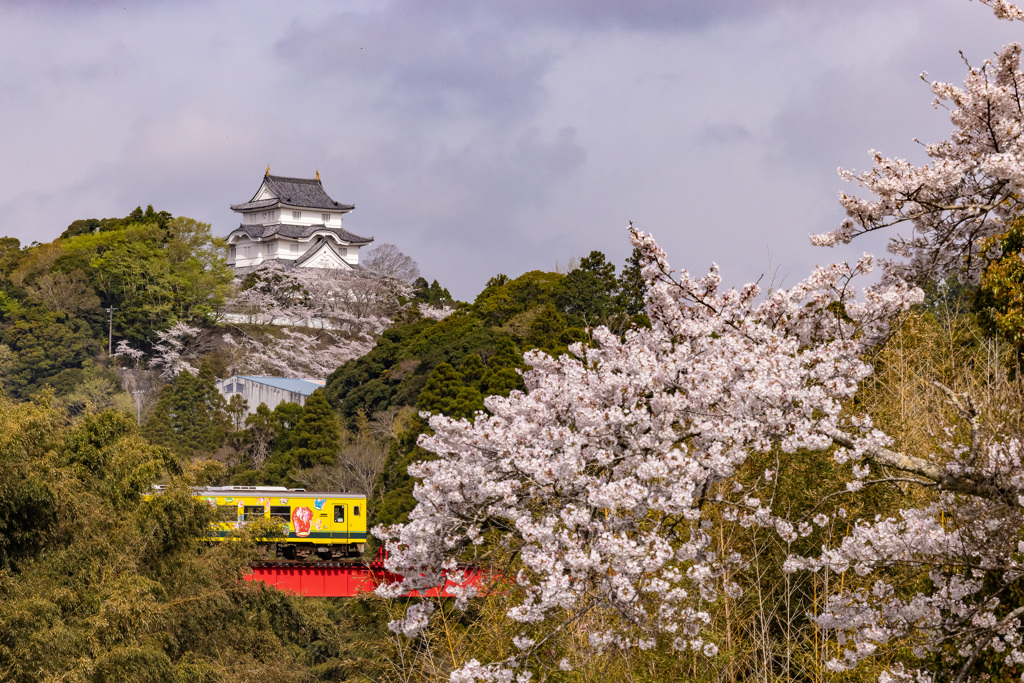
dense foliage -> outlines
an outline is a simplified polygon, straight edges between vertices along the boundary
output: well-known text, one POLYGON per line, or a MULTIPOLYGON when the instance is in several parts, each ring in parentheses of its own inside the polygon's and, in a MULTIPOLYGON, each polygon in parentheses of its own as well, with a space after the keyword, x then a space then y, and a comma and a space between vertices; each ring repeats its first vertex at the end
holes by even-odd
POLYGON ((155 333, 179 322, 208 322, 225 299, 231 277, 223 256, 223 242, 211 236, 209 225, 186 218, 174 218, 149 206, 145 211, 137 209, 125 218, 76 221, 55 241, 22 249, 16 239, 4 238, 0 284, 0 380, 8 394, 25 399, 48 385, 61 397, 88 383, 109 382, 107 403, 116 392, 115 379, 106 369, 104 355, 112 330, 117 339, 126 339, 148 348, 155 340, 155 333))
POLYGON ((338 604, 300 599, 240 580, 241 573, 257 554, 247 539, 206 549, 197 540, 212 516, 209 507, 191 496, 190 488, 217 473, 212 463, 184 466, 165 449, 147 444, 129 418, 110 412, 91 415, 68 427, 63 413, 40 403, 17 403, 0 398, 0 677, 9 681, 69 680, 76 681, 196 681, 258 680, 271 681, 334 680, 375 665, 351 634, 351 611, 338 604), (176 476, 167 490, 147 501, 142 495, 161 474, 176 476))

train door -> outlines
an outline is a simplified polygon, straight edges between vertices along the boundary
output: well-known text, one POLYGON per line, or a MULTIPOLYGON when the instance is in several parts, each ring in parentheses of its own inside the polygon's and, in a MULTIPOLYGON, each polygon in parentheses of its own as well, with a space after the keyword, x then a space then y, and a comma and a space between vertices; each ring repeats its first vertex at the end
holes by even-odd
POLYGON ((348 541, 349 535, 349 526, 351 513, 350 506, 344 501, 338 501, 333 504, 333 519, 332 532, 331 536, 332 540, 339 540, 344 543, 348 541))

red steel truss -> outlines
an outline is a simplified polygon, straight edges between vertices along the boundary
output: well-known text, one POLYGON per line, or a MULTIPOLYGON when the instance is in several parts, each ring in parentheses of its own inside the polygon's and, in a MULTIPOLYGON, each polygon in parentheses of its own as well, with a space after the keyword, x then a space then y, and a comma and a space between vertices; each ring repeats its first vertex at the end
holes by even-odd
MULTIPOLYGON (((266 562, 254 565, 244 578, 249 581, 260 581, 276 589, 310 597, 353 597, 373 590, 382 583, 389 583, 401 580, 400 576, 387 571, 379 560, 368 564, 320 562, 315 564, 266 562)), ((449 589, 456 586, 471 587, 480 587, 484 573, 475 567, 459 568, 464 574, 465 580, 454 581, 449 577, 443 586, 438 586, 425 591, 410 591, 406 597, 453 597, 449 589)))

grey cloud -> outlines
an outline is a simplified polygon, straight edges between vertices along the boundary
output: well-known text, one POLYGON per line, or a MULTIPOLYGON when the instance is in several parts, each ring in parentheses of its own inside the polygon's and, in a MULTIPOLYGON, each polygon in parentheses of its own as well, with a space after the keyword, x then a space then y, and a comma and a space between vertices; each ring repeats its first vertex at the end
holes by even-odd
POLYGON ((392 5, 402 11, 433 15, 447 22, 462 22, 467 17, 489 16, 493 21, 511 30, 544 26, 573 30, 620 30, 661 33, 683 31, 698 31, 721 23, 756 21, 764 15, 787 6, 818 6, 821 0, 643 0, 631 2, 620 0, 518 0, 514 2, 498 2, 455 0, 435 0, 427 4, 416 0, 405 0, 392 5))
POLYGON ((546 226, 534 230, 524 227, 538 222, 565 187, 586 166, 587 154, 571 128, 547 134, 533 128, 508 140, 479 137, 460 145, 425 153, 415 135, 383 142, 364 151, 366 164, 355 156, 337 162, 320 174, 331 192, 356 197, 357 209, 346 221, 352 230, 360 234, 372 233, 381 240, 395 243, 418 259, 425 276, 439 278, 459 296, 471 298, 488 277, 499 271, 515 275, 533 268, 553 266, 555 255, 568 252, 566 226, 546 226), (392 175, 381 176, 384 168, 392 175), (395 160, 406 162, 402 168, 395 160))
POLYGON ((380 102, 414 114, 420 119, 467 115, 484 115, 501 121, 534 112, 543 97, 542 79, 554 58, 547 50, 533 50, 517 45, 508 35, 494 27, 463 22, 455 26, 444 22, 429 23, 422 13, 398 13, 391 7, 368 15, 338 14, 312 28, 293 26, 275 46, 276 53, 300 76, 341 88, 348 87, 353 80, 385 87, 380 102))
POLYGON ((749 141, 754 138, 753 133, 744 125, 732 123, 709 123, 697 132, 696 138, 697 144, 730 144, 749 141))
POLYGON ((914 152, 911 136, 941 140, 949 126, 943 113, 929 111, 927 87, 915 79, 923 68, 951 81, 963 78, 957 47, 979 62, 1021 28, 993 21, 987 8, 961 0, 859 0, 854 4, 807 0, 515 0, 508 2, 438 0, 273 2, 95 3, 0 3, 0 18, 10 37, 0 47, 7 68, 0 76, 0 120, 7 136, 6 166, 0 170, 0 232, 48 241, 75 218, 125 215, 139 203, 212 222, 219 235, 238 224, 228 205, 251 197, 268 162, 276 173, 309 176, 318 168, 330 193, 359 207, 345 222, 354 231, 397 244, 457 295, 470 298, 494 272, 520 273, 599 248, 620 263, 629 248, 623 228, 628 218, 659 236, 674 263, 702 272, 711 260, 720 261, 730 283, 764 271, 766 244, 791 280, 843 254, 809 249, 805 235, 838 223, 836 165, 863 167, 869 146, 901 156, 914 152))

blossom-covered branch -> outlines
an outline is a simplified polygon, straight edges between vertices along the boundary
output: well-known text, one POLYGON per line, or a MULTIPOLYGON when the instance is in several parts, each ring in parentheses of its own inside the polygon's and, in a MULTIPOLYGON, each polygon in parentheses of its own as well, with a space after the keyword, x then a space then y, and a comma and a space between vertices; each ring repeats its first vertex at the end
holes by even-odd
MULTIPOLYGON (((927 145, 925 149, 931 161, 922 167, 872 151, 874 168, 859 174, 840 169, 840 176, 869 190, 876 198, 867 200, 841 192, 840 200, 849 217, 837 231, 811 237, 816 244, 829 246, 849 242, 860 234, 907 224, 911 233, 892 238, 888 250, 900 258, 884 262, 888 277, 920 282, 959 273, 976 280, 985 261, 978 252, 981 241, 1006 231, 1008 222, 1020 214, 1024 174, 1020 161, 1024 156, 1024 78, 1020 72, 1021 45, 1011 43, 979 67, 971 68, 962 88, 943 82, 930 83, 936 105, 949 108, 954 130, 949 140, 927 145)), ((996 12, 1019 18, 1020 10, 1008 3, 991 1, 996 12)))

